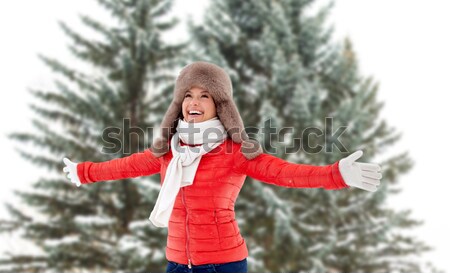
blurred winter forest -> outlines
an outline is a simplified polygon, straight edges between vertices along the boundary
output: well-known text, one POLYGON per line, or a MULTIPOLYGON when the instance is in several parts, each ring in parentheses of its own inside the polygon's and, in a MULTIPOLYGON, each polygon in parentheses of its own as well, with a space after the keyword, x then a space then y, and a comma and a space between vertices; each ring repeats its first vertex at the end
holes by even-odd
MULTIPOLYGON (((433 247, 412 232, 423 224, 410 210, 391 206, 389 201, 401 193, 400 179, 414 168, 413 160, 407 149, 388 153, 402 142, 402 135, 383 114, 384 103, 379 97, 379 82, 361 71, 353 42, 348 36, 333 41, 334 27, 326 24, 336 4, 331 1, 299 0, 209 0, 188 2, 192 10, 202 10, 201 17, 184 19, 183 4, 170 0, 92 0, 78 2, 87 8, 77 16, 80 24, 75 27, 64 20, 50 22, 59 27, 66 39, 50 41, 52 45, 35 57, 53 76, 42 80, 51 84, 32 84, 27 87, 28 107, 32 114, 20 129, 8 130, 8 145, 14 145, 23 165, 28 164, 40 170, 40 174, 14 192, 16 200, 5 203, 6 214, 0 218, 0 237, 10 245, 0 255, 0 272, 163 272, 166 266, 165 249, 167 230, 155 227, 147 220, 159 192, 160 175, 74 186, 64 176, 62 158, 67 157, 76 162, 89 161, 100 162, 122 157, 146 149, 153 136, 145 128, 157 128, 170 102, 177 73, 190 62, 201 60, 215 63, 227 70, 233 82, 234 98, 246 126, 263 128, 268 119, 277 131, 290 126, 296 130, 283 141, 270 140, 264 135, 255 135, 265 146, 265 151, 291 162, 318 165, 331 164, 359 149, 365 151, 361 161, 380 163, 384 177, 380 189, 372 193, 353 188, 337 191, 276 187, 248 177, 236 203, 236 215, 241 232, 249 248, 249 272, 441 272, 421 257, 433 247), (349 152, 343 153, 336 149, 311 153, 301 149, 293 154, 284 152, 305 128, 313 127, 326 131, 326 118, 333 118, 333 128, 348 127, 339 139, 349 152), (103 135, 105 128, 120 128, 121 150, 111 152, 103 135), (147 134, 140 136, 131 133, 132 128, 140 128, 147 134), (56 54, 62 48, 71 58, 63 58, 56 54), (172 31, 181 24, 185 24, 183 33, 172 31)), ((324 136, 316 138, 314 144, 324 146, 334 141, 324 136)), ((14 185, 14 178, 3 182, 14 185)))

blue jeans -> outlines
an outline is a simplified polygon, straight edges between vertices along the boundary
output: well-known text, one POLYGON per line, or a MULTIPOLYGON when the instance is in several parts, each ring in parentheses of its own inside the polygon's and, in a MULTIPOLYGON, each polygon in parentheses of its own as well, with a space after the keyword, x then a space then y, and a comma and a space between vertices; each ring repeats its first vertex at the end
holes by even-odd
POLYGON ((170 261, 169 261, 166 269, 166 273, 247 273, 247 260, 246 258, 243 260, 234 262, 218 264, 193 265, 191 269, 188 268, 188 265, 180 264, 170 261))

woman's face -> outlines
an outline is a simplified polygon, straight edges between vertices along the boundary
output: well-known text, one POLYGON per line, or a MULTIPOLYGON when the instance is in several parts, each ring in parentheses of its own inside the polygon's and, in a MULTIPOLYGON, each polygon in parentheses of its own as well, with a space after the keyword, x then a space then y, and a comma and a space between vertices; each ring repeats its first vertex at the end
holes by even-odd
POLYGON ((209 92, 198 87, 194 87, 187 91, 186 91, 184 99, 182 105, 182 112, 185 122, 202 122, 214 118, 217 114, 215 104, 213 99, 209 92))

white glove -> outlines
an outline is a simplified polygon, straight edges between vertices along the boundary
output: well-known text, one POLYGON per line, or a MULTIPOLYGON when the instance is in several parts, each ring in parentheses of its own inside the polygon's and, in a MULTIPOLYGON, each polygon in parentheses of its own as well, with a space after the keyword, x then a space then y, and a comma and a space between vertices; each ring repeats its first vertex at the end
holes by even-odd
POLYGON ((380 180, 382 176, 380 172, 381 168, 378 164, 370 163, 366 163, 354 162, 363 155, 363 151, 359 150, 346 157, 339 161, 339 169, 342 176, 344 180, 347 185, 355 187, 366 190, 371 192, 375 192, 380 184, 380 180))
POLYGON ((77 174, 77 167, 78 163, 71 162, 68 158, 64 158, 63 161, 65 163, 66 167, 63 168, 63 171, 68 173, 67 177, 70 179, 72 183, 76 184, 78 188, 81 184, 81 183, 77 174))

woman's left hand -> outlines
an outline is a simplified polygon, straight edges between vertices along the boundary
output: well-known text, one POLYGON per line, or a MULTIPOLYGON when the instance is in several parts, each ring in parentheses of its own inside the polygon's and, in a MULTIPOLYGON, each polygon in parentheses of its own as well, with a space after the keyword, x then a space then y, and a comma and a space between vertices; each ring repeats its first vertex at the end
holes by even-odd
POLYGON ((355 187, 366 190, 371 192, 375 192, 380 184, 380 180, 382 176, 380 172, 381 168, 378 164, 370 163, 366 163, 354 162, 363 155, 363 151, 359 150, 346 157, 339 161, 339 169, 344 181, 347 185, 355 187))

